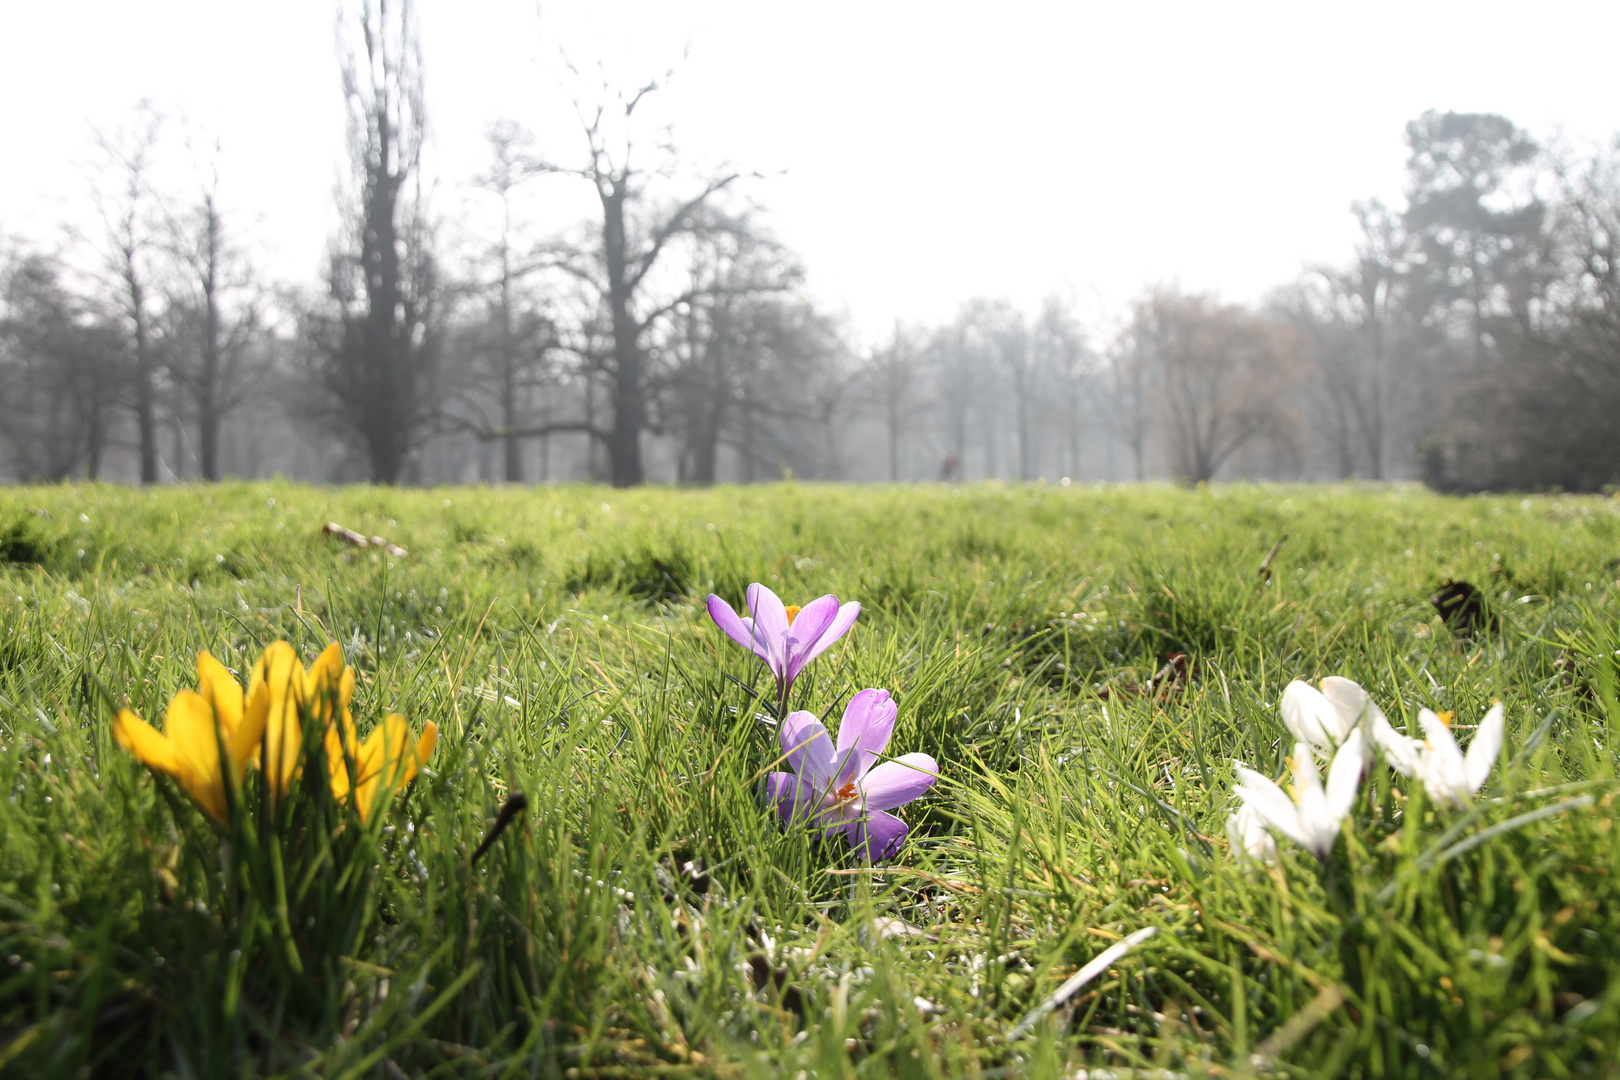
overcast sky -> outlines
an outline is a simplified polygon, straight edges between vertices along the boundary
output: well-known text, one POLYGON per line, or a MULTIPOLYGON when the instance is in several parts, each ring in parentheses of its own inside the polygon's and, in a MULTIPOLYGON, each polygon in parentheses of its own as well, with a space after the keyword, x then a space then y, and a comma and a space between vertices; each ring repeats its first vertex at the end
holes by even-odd
MULTIPOLYGON (((969 296, 1007 297, 1033 307, 1046 292, 1067 292, 1091 312, 1116 311, 1145 284, 1166 281, 1251 301, 1311 264, 1346 257, 1355 238, 1349 203, 1374 195, 1397 201, 1403 182, 1403 123, 1428 108, 1502 112, 1540 135, 1560 130, 1572 142, 1608 140, 1620 127, 1612 48, 1620 36, 1620 3, 873 3, 611 3, 604 0, 420 0, 436 211, 455 221, 477 206, 464 184, 482 165, 486 126, 504 116, 527 123, 556 158, 576 153, 580 139, 559 81, 559 51, 630 83, 679 65, 656 109, 695 168, 730 163, 767 175, 747 187, 809 269, 811 291, 872 339, 895 320, 944 320, 969 296)), ((224 195, 252 224, 265 268, 282 282, 312 281, 335 220, 331 196, 345 163, 333 5, 327 0, 166 0, 54 3, 0 0, 0 237, 51 239, 61 222, 85 219, 90 130, 117 127, 141 98, 220 141, 224 195)), ((580 204, 560 191, 545 196, 544 227, 561 227, 580 204)))

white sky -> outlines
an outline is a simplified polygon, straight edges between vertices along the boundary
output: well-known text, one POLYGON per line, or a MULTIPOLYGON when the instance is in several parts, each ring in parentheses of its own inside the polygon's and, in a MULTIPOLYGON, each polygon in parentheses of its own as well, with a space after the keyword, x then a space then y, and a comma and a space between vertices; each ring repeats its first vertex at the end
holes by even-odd
MULTIPOLYGON (((1612 47, 1620 37, 1620 3, 915 3, 611 3, 604 0, 420 0, 437 212, 456 220, 474 200, 464 182, 482 166, 486 125, 510 116, 541 132, 543 148, 564 159, 580 145, 557 74, 559 47, 580 65, 602 61, 628 84, 688 57, 656 104, 687 160, 700 166, 729 162, 770 175, 749 187, 809 269, 811 291, 873 339, 895 320, 941 321, 972 295, 1005 296, 1031 307, 1051 290, 1069 292, 1089 311, 1115 311, 1145 284, 1169 281, 1250 301, 1310 263, 1345 258, 1355 235, 1348 204, 1366 196, 1400 197, 1404 122, 1430 107, 1502 112, 1541 135, 1560 130, 1574 142, 1605 140, 1620 128, 1612 47)), ((333 223, 332 192, 345 163, 333 6, 326 0, 77 0, 71 3, 0 0, 0 237, 50 240, 62 222, 87 219, 90 129, 118 126, 141 97, 221 140, 224 195, 250 219, 265 268, 281 282, 312 282, 333 223)), ((562 227, 580 204, 558 190, 547 227, 562 227)))

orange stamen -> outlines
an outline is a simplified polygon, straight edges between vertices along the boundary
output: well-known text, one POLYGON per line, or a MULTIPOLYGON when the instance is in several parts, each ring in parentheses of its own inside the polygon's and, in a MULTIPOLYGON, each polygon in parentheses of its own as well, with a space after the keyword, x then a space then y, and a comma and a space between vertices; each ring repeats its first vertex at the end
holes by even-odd
POLYGON ((857 794, 856 783, 852 780, 847 782, 835 792, 836 797, 842 801, 846 801, 853 800, 857 794))
POLYGON ((796 616, 802 608, 798 605, 786 605, 785 609, 788 625, 791 626, 796 616))

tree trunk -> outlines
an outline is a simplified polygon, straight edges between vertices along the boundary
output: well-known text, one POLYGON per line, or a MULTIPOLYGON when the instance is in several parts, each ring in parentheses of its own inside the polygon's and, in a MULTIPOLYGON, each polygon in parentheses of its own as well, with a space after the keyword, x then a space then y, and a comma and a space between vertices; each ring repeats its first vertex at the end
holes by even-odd
MULTIPOLYGON (((506 240, 510 227, 508 210, 508 223, 502 235, 499 328, 503 405, 502 412, 504 425, 509 431, 517 426, 518 415, 516 359, 514 353, 511 313, 511 287, 512 273, 506 240)), ((523 480, 521 445, 518 436, 508 434, 503 439, 505 483, 520 484, 523 480)))
POLYGON ((402 368, 404 343, 396 325, 401 298, 401 274, 396 225, 398 187, 401 179, 390 171, 392 132, 389 120, 379 123, 379 154, 372 164, 362 249, 368 304, 360 364, 370 391, 363 421, 373 482, 391 485, 399 481, 405 455, 405 410, 409 407, 402 368))
POLYGON ((221 478, 219 451, 221 423, 217 414, 210 413, 199 416, 200 467, 205 480, 215 482, 221 478))
POLYGON ((614 346, 613 421, 608 440, 612 484, 617 487, 637 486, 643 482, 640 437, 645 417, 642 384, 643 364, 637 327, 630 309, 631 295, 624 216, 625 186, 616 180, 600 193, 604 211, 604 250, 608 281, 608 298, 614 346))
POLYGON ((156 395, 151 367, 149 333, 144 306, 144 289, 135 266, 133 249, 126 249, 125 269, 134 328, 136 398, 135 407, 139 437, 140 475, 142 484, 155 484, 158 478, 158 458, 156 412, 156 395))
POLYGON ((86 444, 87 455, 86 464, 86 479, 92 481, 100 479, 106 437, 105 424, 98 418, 91 422, 87 431, 86 444))
POLYGON ((1017 390, 1019 479, 1026 482, 1033 479, 1032 454, 1031 440, 1032 440, 1027 389, 1021 377, 1017 390))
POLYGON ((888 407, 887 414, 889 473, 890 482, 897 482, 899 478, 899 448, 901 419, 900 419, 898 402, 891 400, 888 407))
POLYGON ((705 428, 694 441, 690 449, 691 463, 690 479, 695 483, 709 485, 715 484, 717 477, 718 433, 710 424, 705 424, 705 428))
POLYGON ((1069 455, 1069 476, 1077 483, 1080 478, 1080 455, 1081 455, 1077 392, 1071 381, 1067 396, 1067 436, 1069 455))
POLYGON ((220 386, 222 359, 217 272, 220 256, 219 218, 211 199, 207 203, 206 246, 203 280, 204 318, 201 364, 197 389, 200 467, 205 480, 216 483, 220 478, 218 454, 221 423, 220 386))

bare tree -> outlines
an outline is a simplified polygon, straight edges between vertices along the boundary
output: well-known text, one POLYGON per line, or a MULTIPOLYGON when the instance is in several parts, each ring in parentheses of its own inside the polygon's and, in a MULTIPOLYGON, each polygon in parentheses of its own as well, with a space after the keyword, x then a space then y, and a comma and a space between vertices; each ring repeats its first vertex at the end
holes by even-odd
POLYGON ((104 160, 103 175, 99 178, 98 205, 104 229, 107 270, 116 282, 125 328, 129 375, 125 381, 137 424, 141 483, 150 484, 158 481, 158 402, 159 350, 154 338, 153 288, 154 262, 158 247, 154 235, 154 202, 149 184, 149 173, 162 128, 162 118, 148 102, 142 102, 129 124, 120 131, 97 133, 96 140, 104 160))
POLYGON ((923 354, 915 333, 905 329, 897 322, 889 344, 873 351, 863 368, 862 380, 883 421, 887 437, 889 480, 900 480, 901 464, 901 440, 918 400, 923 354))
POLYGON ((1277 326, 1236 305, 1221 305, 1211 297, 1158 289, 1137 302, 1130 334, 1137 361, 1147 366, 1155 412, 1166 434, 1177 474, 1190 482, 1208 481, 1235 452, 1257 437, 1285 438, 1293 422, 1285 397, 1299 377, 1303 346, 1291 328, 1277 326))
POLYGON ((825 322, 828 346, 819 363, 812 367, 804 384, 809 415, 822 438, 819 475, 832 480, 843 479, 845 460, 843 443, 851 410, 848 404, 858 384, 858 372, 853 371, 843 334, 829 322, 825 322))
MULTIPOLYGON (((1040 377, 1024 316, 1008 302, 978 299, 965 304, 958 320, 968 338, 977 340, 979 356, 989 365, 985 373, 1009 392, 1017 457, 1017 475, 1020 480, 1034 479, 1037 400, 1040 393, 1040 377)), ((986 436, 990 438, 1000 425, 985 423, 986 436)))
POLYGON ((259 330, 258 298, 250 265, 231 237, 218 195, 217 145, 207 165, 208 176, 193 204, 182 215, 170 218, 170 242, 185 279, 169 302, 177 327, 169 364, 173 380, 189 402, 197 424, 199 465, 204 478, 212 482, 221 479, 220 453, 223 427, 228 415, 243 404, 258 387, 259 367, 253 345, 259 330))
POLYGON ((1133 333, 1129 329, 1104 357, 1105 376, 1102 409, 1105 427, 1131 450, 1134 479, 1139 482, 1146 479, 1146 453, 1152 426, 1152 405, 1151 366, 1147 354, 1136 346, 1133 333))
POLYGON ((955 460, 959 470, 966 460, 971 417, 982 408, 988 363, 983 342, 966 319, 965 313, 935 333, 924 355, 928 378, 928 388, 935 413, 942 428, 946 454, 955 460))
POLYGON ((1402 254, 1405 243, 1397 218, 1376 202, 1355 205, 1354 210, 1363 227, 1356 257, 1347 267, 1319 267, 1291 289, 1283 290, 1273 303, 1277 313, 1310 336, 1320 378, 1315 401, 1316 429, 1326 442, 1338 474, 1344 478, 1359 474, 1378 481, 1389 475, 1391 434, 1397 388, 1409 399, 1422 391, 1426 373, 1418 365, 1420 329, 1412 322, 1406 302, 1407 280, 1402 254))
MULTIPOLYGON (((821 344, 820 325, 812 308, 784 302, 780 294, 802 280, 801 271, 784 247, 746 216, 738 216, 696 234, 686 300, 677 307, 657 347, 658 360, 651 383, 659 411, 682 440, 680 477, 698 483, 714 483, 719 445, 729 441, 742 450, 746 471, 752 471, 765 433, 784 433, 802 413, 804 395, 798 378, 816 362, 821 344)), ((777 439, 776 451, 786 451, 788 443, 777 439)))
POLYGON ((1057 398, 1059 420, 1064 434, 1067 454, 1066 469, 1068 475, 1079 477, 1081 462, 1081 413, 1089 372, 1087 367, 1088 359, 1084 332, 1069 305, 1055 295, 1046 299, 1034 328, 1032 347, 1035 365, 1051 382, 1057 398))
POLYGON ((545 391, 547 355, 557 339, 553 319, 536 303, 525 286, 530 277, 551 265, 551 260, 521 249, 519 225, 514 219, 516 197, 523 184, 534 176, 531 135, 513 121, 495 123, 487 134, 490 153, 489 167, 477 180, 478 186, 498 199, 500 218, 499 229, 483 260, 488 268, 478 286, 489 298, 486 324, 472 343, 474 352, 487 360, 489 379, 480 378, 472 392, 481 399, 493 387, 498 424, 481 423, 480 430, 499 427, 503 454, 503 477, 510 484, 524 481, 520 427, 533 421, 529 414, 531 398, 545 391))
POLYGON ((409 454, 426 433, 437 408, 434 379, 438 350, 438 277, 420 193, 420 157, 426 129, 420 44, 411 0, 363 0, 351 28, 357 40, 342 61, 343 87, 349 111, 349 140, 360 190, 350 237, 331 255, 327 280, 329 312, 306 312, 306 329, 318 378, 338 408, 337 415, 367 454, 374 482, 398 483, 409 454))
POLYGON ((8 448, 12 474, 23 480, 61 481, 81 468, 91 480, 99 476, 114 414, 122 398, 127 370, 121 362, 122 334, 114 322, 101 316, 63 287, 61 267, 52 259, 38 255, 13 256, 0 274, 0 438, 8 448))
POLYGON ((713 226, 715 219, 703 213, 713 198, 733 184, 742 174, 724 170, 698 182, 694 190, 666 201, 654 198, 648 187, 652 181, 668 174, 668 161, 663 169, 643 169, 632 132, 637 107, 664 84, 668 74, 627 94, 602 84, 602 102, 588 109, 576 103, 588 156, 576 167, 541 161, 536 168, 589 182, 599 202, 600 216, 593 243, 560 252, 560 266, 586 285, 598 298, 608 335, 609 351, 585 356, 606 379, 609 392, 610 421, 604 428, 592 416, 531 427, 521 433, 542 434, 554 431, 585 431, 606 445, 615 486, 633 486, 644 481, 641 440, 649 421, 647 335, 696 296, 692 288, 660 290, 655 272, 678 240, 713 226))

